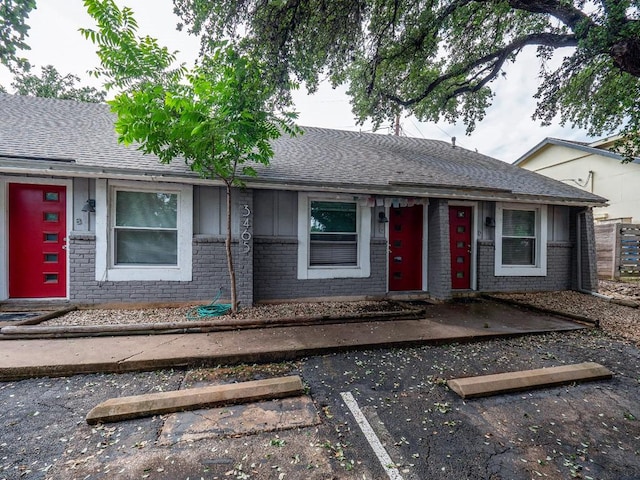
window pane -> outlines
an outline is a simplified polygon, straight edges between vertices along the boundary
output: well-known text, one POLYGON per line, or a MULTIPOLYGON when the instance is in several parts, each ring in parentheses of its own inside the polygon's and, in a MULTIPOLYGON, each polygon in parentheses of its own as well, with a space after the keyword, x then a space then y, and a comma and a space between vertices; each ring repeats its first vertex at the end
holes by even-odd
POLYGON ((528 236, 532 237, 535 236, 535 211, 515 210, 504 210, 503 211, 503 229, 502 236, 528 236))
POLYGON ((311 242, 350 242, 357 243, 357 234, 335 234, 331 233, 327 234, 321 233, 311 233, 310 236, 311 242))
POLYGON ((142 227, 153 228, 177 228, 177 194, 173 194, 156 192, 138 192, 116 191, 116 226, 142 227))
POLYGON ((128 230, 115 229, 115 265, 129 264, 150 265, 177 265, 177 231, 128 230))
POLYGON ((44 283, 58 283, 58 274, 56 273, 45 273, 44 276, 44 283))
POLYGON ((338 242, 328 241, 324 242, 320 241, 310 242, 310 266, 357 266, 357 242, 338 242))
POLYGON ((502 238, 502 265, 535 265, 535 239, 527 238, 502 238))
POLYGON ((312 201, 311 205, 310 232, 356 232, 356 203, 328 202, 324 202, 312 201))
POLYGON ((45 253, 44 256, 44 262, 47 263, 57 263, 58 261, 58 254, 52 253, 45 253))

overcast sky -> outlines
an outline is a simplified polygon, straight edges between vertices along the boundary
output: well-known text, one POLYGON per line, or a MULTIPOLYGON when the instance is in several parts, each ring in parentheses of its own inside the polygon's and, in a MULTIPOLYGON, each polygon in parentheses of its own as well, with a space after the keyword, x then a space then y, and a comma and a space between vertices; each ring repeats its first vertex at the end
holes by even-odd
MULTIPOLYGON (((546 137, 555 137, 580 141, 589 140, 585 132, 558 126, 543 127, 530 119, 536 107, 532 97, 535 92, 538 67, 535 57, 535 50, 530 50, 514 65, 508 68, 506 78, 495 81, 492 87, 497 95, 485 118, 470 136, 466 136, 464 125, 421 123, 411 117, 402 119, 401 124, 406 135, 421 138, 429 138, 449 141, 452 136, 456 136, 458 145, 511 163, 546 137)), ((85 12, 82 0, 38 0, 36 9, 29 17, 30 33, 28 42, 32 49, 24 53, 39 73, 41 66, 52 64, 63 74, 72 73, 81 77, 84 84, 100 87, 100 83, 86 75, 87 70, 96 66, 98 61, 93 44, 83 38, 77 30, 81 27, 93 27, 92 19, 85 12)), ((139 35, 152 35, 171 50, 180 50, 180 60, 192 64, 198 53, 199 43, 197 39, 175 30, 178 19, 172 14, 172 0, 117 0, 118 4, 132 7, 139 25, 139 35)), ((334 90, 329 86, 323 86, 315 95, 308 95, 303 87, 295 94, 296 108, 300 115, 298 123, 303 126, 312 126, 351 130, 371 130, 371 125, 358 126, 352 114, 345 88, 334 90)), ((10 90, 11 75, 0 66, 0 83, 10 90)), ((385 134, 389 129, 381 129, 385 134)))

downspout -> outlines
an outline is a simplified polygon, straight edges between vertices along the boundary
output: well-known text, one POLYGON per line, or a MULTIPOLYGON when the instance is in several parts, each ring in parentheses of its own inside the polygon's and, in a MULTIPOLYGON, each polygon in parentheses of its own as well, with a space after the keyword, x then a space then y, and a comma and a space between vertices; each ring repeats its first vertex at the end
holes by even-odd
POLYGON ((580 217, 585 214, 589 210, 585 209, 577 213, 576 222, 576 229, 577 241, 576 245, 577 263, 577 290, 582 293, 589 294, 595 296, 599 298, 605 299, 610 301, 612 298, 596 292, 589 290, 584 289, 582 283, 582 242, 581 227, 582 223, 580 217))

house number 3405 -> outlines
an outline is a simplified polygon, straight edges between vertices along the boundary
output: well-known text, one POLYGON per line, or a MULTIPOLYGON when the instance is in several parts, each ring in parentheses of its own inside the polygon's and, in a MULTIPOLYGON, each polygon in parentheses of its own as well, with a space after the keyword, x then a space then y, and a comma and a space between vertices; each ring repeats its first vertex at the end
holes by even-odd
POLYGON ((251 215, 251 211, 248 205, 244 204, 242 207, 242 213, 241 215, 242 219, 241 226, 242 232, 240 236, 242 247, 245 254, 250 252, 251 248, 250 242, 252 235, 250 231, 251 223, 250 217, 251 215))

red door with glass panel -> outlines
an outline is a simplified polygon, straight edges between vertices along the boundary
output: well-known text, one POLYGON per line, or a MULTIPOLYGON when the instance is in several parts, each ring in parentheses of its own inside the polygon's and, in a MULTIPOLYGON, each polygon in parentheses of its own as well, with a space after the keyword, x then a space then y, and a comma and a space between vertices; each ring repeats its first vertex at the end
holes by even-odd
POLYGON ((423 232, 423 205, 417 205, 410 207, 390 208, 389 229, 389 291, 409 291, 422 289, 422 254, 423 232))
POLYGON ((471 217, 472 211, 471 207, 461 206, 449 206, 450 246, 452 289, 471 289, 471 242, 472 238, 471 231, 471 217))
POLYGON ((9 187, 9 297, 14 298, 43 298, 66 297, 66 187, 57 185, 43 185, 11 183, 9 187))

